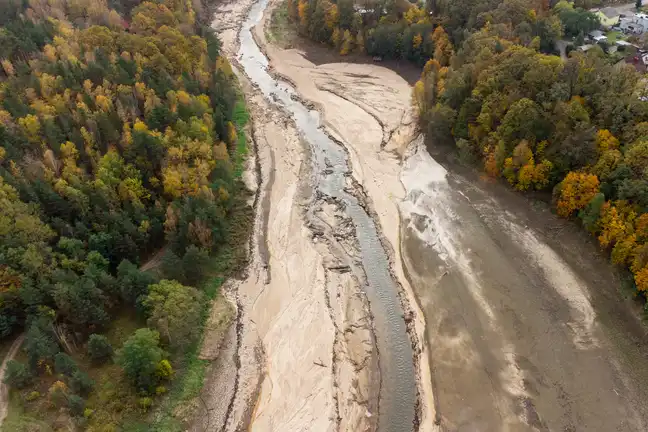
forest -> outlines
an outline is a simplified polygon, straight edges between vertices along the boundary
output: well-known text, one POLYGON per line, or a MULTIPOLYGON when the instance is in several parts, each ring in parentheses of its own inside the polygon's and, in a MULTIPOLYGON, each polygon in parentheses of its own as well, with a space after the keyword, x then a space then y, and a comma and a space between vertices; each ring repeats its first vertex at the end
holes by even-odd
MULTIPOLYGON (((0 336, 4 342, 25 335, 18 357, 8 363, 5 379, 12 389, 12 401, 23 407, 25 417, 62 427, 73 425, 104 431, 119 430, 131 418, 146 420, 146 413, 170 392, 183 393, 180 377, 193 373, 200 386, 201 363, 196 360, 195 351, 210 300, 224 276, 243 259, 236 251, 236 242, 242 243, 250 210, 245 204, 247 192, 239 179, 245 144, 243 129, 248 117, 228 61, 220 55, 218 39, 205 24, 210 17, 199 1, 171 0, 137 2, 94 0, 0 0, 0 336)), ((18 431, 24 419, 9 419, 5 427, 18 431)))
POLYGON ((405 1, 369 2, 359 6, 348 0, 287 0, 289 15, 302 35, 335 47, 343 56, 354 51, 384 58, 406 59, 422 66, 422 74, 413 91, 413 102, 419 114, 420 125, 430 145, 454 145, 461 160, 481 166, 487 176, 504 180, 521 192, 538 191, 552 197, 552 203, 557 215, 578 220, 609 254, 613 263, 631 271, 635 294, 644 299, 648 296, 648 102, 645 78, 631 63, 612 64, 599 46, 584 52, 572 51, 565 60, 556 54, 555 42, 565 36, 580 39, 589 31, 599 27, 598 18, 584 8, 590 5, 560 1, 552 7, 549 2, 530 0, 470 0, 425 2, 425 6, 411 4, 405 1))

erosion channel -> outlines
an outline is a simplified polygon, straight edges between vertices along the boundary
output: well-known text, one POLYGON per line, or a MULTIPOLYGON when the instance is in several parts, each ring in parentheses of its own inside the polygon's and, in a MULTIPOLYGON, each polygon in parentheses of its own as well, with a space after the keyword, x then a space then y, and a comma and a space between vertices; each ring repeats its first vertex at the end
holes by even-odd
MULTIPOLYGON (((349 191, 349 167, 345 150, 326 133, 321 125, 317 111, 310 109, 301 102, 290 84, 274 79, 268 72, 268 61, 254 41, 251 29, 260 23, 269 0, 261 0, 252 7, 240 33, 240 54, 239 61, 250 80, 257 85, 264 95, 290 112, 303 138, 310 146, 312 154, 312 185, 315 195, 328 198, 340 204, 353 223, 361 252, 361 263, 348 262, 349 268, 355 270, 359 280, 366 280, 366 293, 370 304, 377 347, 379 353, 380 387, 378 431, 403 431, 410 430, 415 417, 416 385, 411 342, 407 332, 397 289, 389 270, 389 262, 378 235, 373 221, 355 197, 349 191)), ((309 208, 309 219, 317 218, 309 208)))

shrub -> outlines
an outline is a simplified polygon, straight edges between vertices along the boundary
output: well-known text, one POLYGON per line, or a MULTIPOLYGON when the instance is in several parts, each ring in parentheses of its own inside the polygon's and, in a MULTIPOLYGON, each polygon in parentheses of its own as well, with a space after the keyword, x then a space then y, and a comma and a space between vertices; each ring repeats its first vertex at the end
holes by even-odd
POLYGON ((41 396, 40 392, 36 391, 32 391, 26 395, 25 398, 26 401, 29 402, 33 401, 37 399, 41 396))
POLYGON ((167 391, 166 387, 164 386, 157 386, 155 390, 156 395, 160 396, 161 395, 165 394, 167 391))
POLYGON ((68 387, 61 381, 57 381, 48 389, 48 394, 50 402, 54 407, 59 407, 63 406, 67 403, 68 397, 68 387))
POLYGON ((55 363, 55 369, 56 373, 62 374, 68 376, 72 376, 78 369, 78 367, 74 361, 71 357, 64 353, 57 353, 54 359, 55 363))
POLYGON ((152 398, 148 397, 143 397, 139 399, 138 403, 141 409, 145 412, 149 410, 153 403, 153 402, 152 398))
POLYGON ((102 363, 107 361, 111 359, 113 354, 113 347, 105 336, 97 334, 93 334, 89 336, 88 347, 88 354, 91 360, 96 363, 102 363))
POLYGON ((79 417, 84 416, 86 408, 85 407, 86 403, 84 399, 77 395, 73 394, 68 397, 68 406, 72 415, 79 417))
POLYGON ((7 363, 5 374, 4 382, 11 387, 20 389, 25 387, 30 383, 32 379, 32 375, 27 366, 22 363, 12 360, 7 363))
POLYGON ((157 376, 161 378, 162 379, 166 379, 167 380, 171 378, 173 374, 173 369, 169 361, 165 359, 161 361, 160 361, 157 367, 157 371, 156 372, 157 376))

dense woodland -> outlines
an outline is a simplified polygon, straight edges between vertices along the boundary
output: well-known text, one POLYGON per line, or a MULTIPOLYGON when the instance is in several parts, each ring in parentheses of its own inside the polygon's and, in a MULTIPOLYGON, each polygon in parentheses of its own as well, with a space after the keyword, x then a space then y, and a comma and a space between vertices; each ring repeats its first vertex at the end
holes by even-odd
MULTIPOLYGON (((93 410, 102 407, 85 405, 95 383, 81 365, 115 364, 131 386, 144 413, 165 390, 174 374, 173 358, 179 358, 200 333, 206 294, 199 289, 212 255, 218 254, 228 240, 233 208, 243 191, 236 172, 245 138, 239 130, 246 118, 227 59, 220 56, 218 39, 201 24, 201 6, 184 0, 111 3, 112 9, 103 0, 1 0, 0 13, 0 336, 7 341, 24 331, 21 360, 9 362, 6 380, 14 389, 35 389, 23 397, 27 403, 45 399, 48 410, 64 410, 80 424, 92 422, 93 410), (134 314, 144 327, 133 332, 121 346, 113 346, 103 334, 124 311, 134 314), (139 266, 166 245, 162 272, 140 272, 139 266), (52 383, 44 395, 40 382, 52 383)), ((103 423, 101 430, 112 430, 113 425, 103 423)), ((97 405, 113 403, 108 398, 97 405)))
POLYGON ((555 208, 560 217, 579 218, 584 228, 597 237, 602 248, 610 253, 612 262, 632 270, 637 295, 646 296, 648 290, 648 107, 645 77, 629 64, 612 64, 598 46, 585 53, 573 52, 564 60, 554 54, 555 41, 565 37, 579 38, 599 25, 597 18, 585 9, 562 1, 551 7, 548 2, 529 0, 467 0, 427 2, 425 7, 395 1, 363 3, 356 7, 350 0, 288 0, 288 12, 301 34, 336 47, 342 55, 355 51, 388 58, 408 59, 424 66, 420 81, 416 83, 413 96, 423 130, 431 143, 455 145, 462 159, 480 164, 489 176, 503 178, 519 191, 552 191, 555 208))

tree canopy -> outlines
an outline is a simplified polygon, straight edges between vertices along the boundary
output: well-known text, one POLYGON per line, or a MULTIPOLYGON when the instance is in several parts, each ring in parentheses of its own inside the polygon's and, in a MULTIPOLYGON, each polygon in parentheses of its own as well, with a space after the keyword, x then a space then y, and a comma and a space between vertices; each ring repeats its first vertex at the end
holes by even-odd
POLYGON ((27 365, 11 364, 8 382, 17 388, 57 372, 61 378, 50 391, 66 400, 75 415, 83 414, 83 399, 93 390, 93 382, 82 368, 80 347, 85 347, 94 366, 110 365, 114 348, 103 334, 119 314, 132 312, 163 332, 161 345, 159 333, 141 328, 117 351, 116 360, 137 389, 151 393, 160 380, 170 378, 173 370, 163 347, 184 348, 197 331, 204 306, 202 294, 194 288, 165 280, 157 284, 159 276, 140 269, 141 264, 166 245, 188 268, 184 283, 201 284, 209 254, 217 253, 225 244, 234 201, 243 188, 235 177, 233 164, 240 139, 234 116, 239 97, 236 79, 215 35, 206 25, 210 21, 200 2, 164 0, 138 2, 94 0, 30 1, 7 0, 0 2, 0 254, 0 337, 8 338, 24 329, 27 365))

